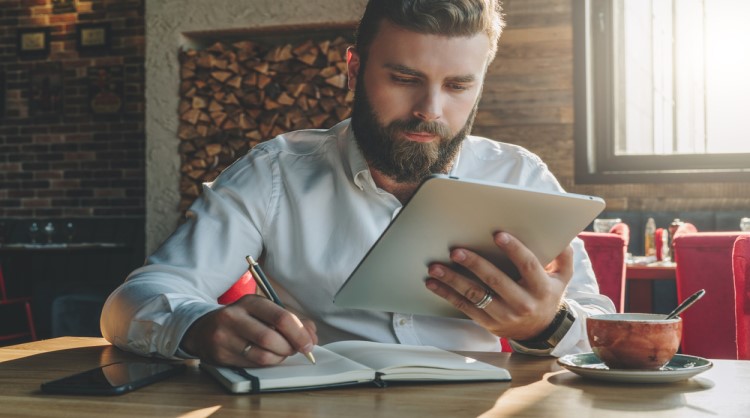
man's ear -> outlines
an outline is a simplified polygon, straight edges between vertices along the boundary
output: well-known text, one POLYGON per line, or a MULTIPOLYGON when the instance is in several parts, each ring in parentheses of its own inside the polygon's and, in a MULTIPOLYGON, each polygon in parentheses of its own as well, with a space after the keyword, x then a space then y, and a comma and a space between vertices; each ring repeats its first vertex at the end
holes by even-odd
POLYGON ((360 69, 360 63, 361 63, 359 54, 353 46, 349 46, 347 50, 346 54, 348 78, 348 86, 349 90, 354 91, 355 89, 357 77, 360 69))

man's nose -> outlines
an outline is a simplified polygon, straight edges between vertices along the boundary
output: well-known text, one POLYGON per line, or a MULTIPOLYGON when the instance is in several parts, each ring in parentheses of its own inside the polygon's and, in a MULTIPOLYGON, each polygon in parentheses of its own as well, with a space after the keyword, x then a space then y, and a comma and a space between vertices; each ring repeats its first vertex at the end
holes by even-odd
POLYGON ((414 116, 425 121, 432 121, 439 120, 442 115, 442 97, 439 89, 426 89, 421 98, 415 105, 413 112, 414 116))

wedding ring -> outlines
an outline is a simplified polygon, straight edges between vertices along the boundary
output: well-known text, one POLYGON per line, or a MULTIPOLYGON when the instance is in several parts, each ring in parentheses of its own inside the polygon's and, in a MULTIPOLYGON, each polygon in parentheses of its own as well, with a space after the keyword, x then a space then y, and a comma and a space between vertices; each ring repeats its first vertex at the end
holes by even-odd
POLYGON ((479 309, 485 309, 493 300, 492 294, 488 289, 485 294, 481 300, 474 305, 479 309))
POLYGON ((247 344, 242 351, 242 355, 244 356, 245 355, 253 348, 252 344, 247 344))

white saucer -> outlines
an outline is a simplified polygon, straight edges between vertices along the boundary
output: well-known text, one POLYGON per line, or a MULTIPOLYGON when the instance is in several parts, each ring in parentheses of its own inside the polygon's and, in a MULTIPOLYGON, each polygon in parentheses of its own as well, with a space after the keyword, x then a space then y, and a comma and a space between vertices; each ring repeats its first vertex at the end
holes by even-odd
POLYGON ((581 376, 600 380, 630 383, 666 383, 684 380, 712 368, 713 363, 705 358, 678 354, 664 367, 658 370, 624 369, 609 369, 593 352, 588 353, 574 354, 561 357, 557 361, 561 366, 581 376))

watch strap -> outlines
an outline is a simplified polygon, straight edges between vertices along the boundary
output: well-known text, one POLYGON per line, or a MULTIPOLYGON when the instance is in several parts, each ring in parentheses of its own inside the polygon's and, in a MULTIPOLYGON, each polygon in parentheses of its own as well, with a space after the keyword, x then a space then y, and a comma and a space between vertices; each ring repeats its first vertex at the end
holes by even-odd
POLYGON ((554 348, 565 336, 572 326, 576 319, 575 315, 570 311, 567 304, 563 302, 553 320, 548 327, 537 336, 533 338, 525 340, 514 340, 514 342, 530 349, 545 350, 554 348))

